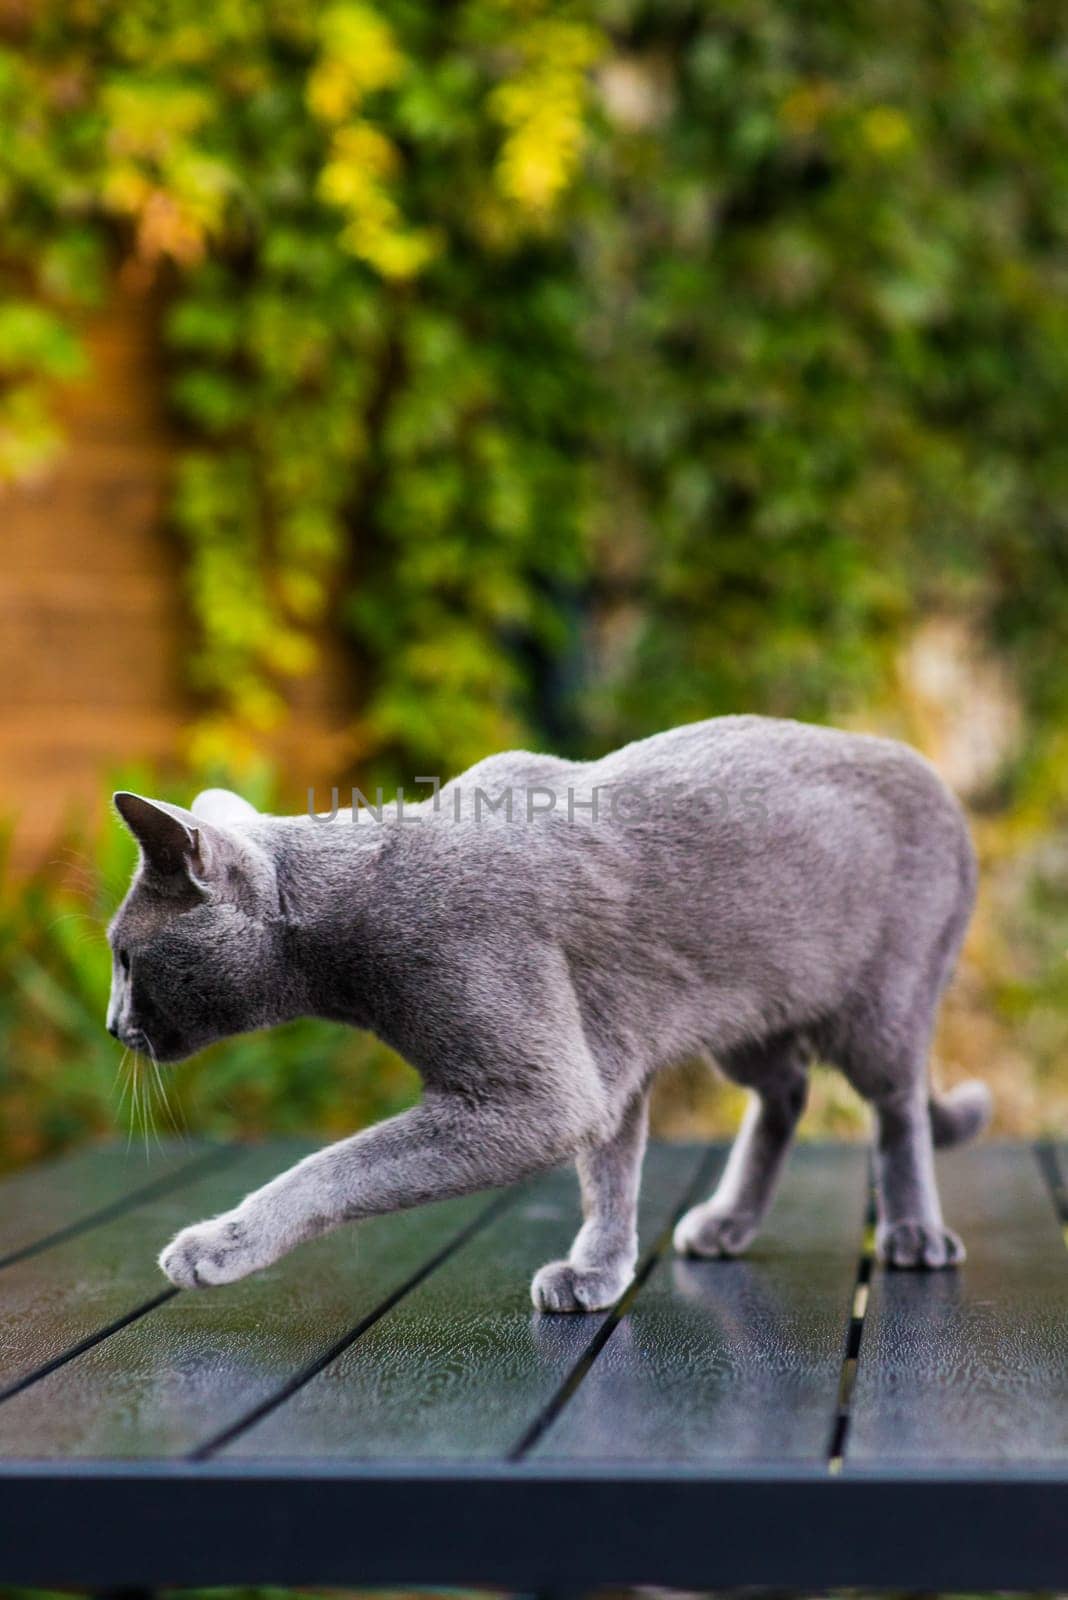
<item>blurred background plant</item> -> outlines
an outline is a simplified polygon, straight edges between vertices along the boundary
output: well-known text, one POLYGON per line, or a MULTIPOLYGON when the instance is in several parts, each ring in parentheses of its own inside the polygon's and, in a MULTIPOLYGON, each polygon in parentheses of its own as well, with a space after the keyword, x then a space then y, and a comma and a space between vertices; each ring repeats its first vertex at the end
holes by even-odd
MULTIPOLYGON (((168 552, 152 583, 180 588, 178 722, 161 751, 134 718, 106 717, 106 763, 46 778, 64 797, 65 828, 20 848, 47 780, 18 770, 18 740, 6 737, 14 847, 0 891, 0 1162, 19 1161, 114 1125, 116 1052, 101 1028, 108 973, 101 929, 128 876, 130 847, 90 801, 120 764, 153 758, 135 786, 187 799, 205 777, 301 809, 308 781, 402 784, 514 743, 588 756, 675 722, 742 709, 825 720, 906 736, 926 750, 970 804, 985 864, 982 906, 940 1040, 940 1070, 990 1078, 1005 1130, 1064 1129, 1068 1107, 1068 681, 1062 658, 1068 627, 1068 28, 1053 0, 840 3, 461 0, 456 4, 227 0, 196 14, 178 0, 13 0, 0 11, 0 501, 0 605, 10 612, 96 570, 123 505, 63 499, 62 562, 53 541, 79 397, 98 387, 97 435, 125 396, 108 390, 93 331, 120 305, 150 346, 166 498, 132 535, 168 552), (323 680, 346 685, 329 756, 311 754, 306 696, 323 680)), ((306 1024, 220 1047, 174 1077, 196 1129, 351 1128, 414 1094, 411 1073, 371 1041, 306 1024)), ((89 715, 93 687, 73 658, 59 698, 35 700, 26 661, 63 652, 62 634, 42 625, 19 649, 3 711, 10 727, 89 715)), ((733 1095, 685 1075, 661 1103, 662 1127, 718 1126, 736 1113, 733 1095)), ((827 1077, 809 1128, 858 1127, 856 1103, 827 1077)), ((125 632, 105 571, 99 638, 125 632)), ((131 642, 129 676, 152 665, 131 642)))

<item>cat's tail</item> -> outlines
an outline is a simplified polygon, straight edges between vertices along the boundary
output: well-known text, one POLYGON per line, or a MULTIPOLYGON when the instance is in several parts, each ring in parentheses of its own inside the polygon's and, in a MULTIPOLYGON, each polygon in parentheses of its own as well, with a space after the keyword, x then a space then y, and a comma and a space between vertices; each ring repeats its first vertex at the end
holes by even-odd
POLYGON ((986 1085, 978 1080, 968 1080, 943 1093, 929 1092, 928 1104, 934 1145, 938 1148, 946 1148, 967 1142, 981 1133, 990 1121, 993 1105, 991 1094, 986 1085))

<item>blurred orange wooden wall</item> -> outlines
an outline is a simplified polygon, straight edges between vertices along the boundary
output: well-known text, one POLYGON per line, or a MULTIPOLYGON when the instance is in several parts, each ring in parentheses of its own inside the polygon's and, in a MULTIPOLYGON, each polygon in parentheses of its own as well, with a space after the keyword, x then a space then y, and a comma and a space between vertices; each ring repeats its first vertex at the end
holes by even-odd
MULTIPOLYGON (((62 828, 80 816, 99 816, 108 798, 107 777, 118 765, 143 760, 162 768, 181 762, 184 728, 195 709, 185 687, 183 656, 190 635, 183 603, 179 551, 166 530, 165 514, 174 441, 166 417, 155 308, 149 300, 123 293, 86 330, 89 374, 62 402, 67 445, 46 477, 34 484, 0 491, 0 815, 15 819, 12 865, 19 871, 42 865, 62 828)), ((291 717, 270 751, 304 783, 346 780, 352 710, 348 664, 337 642, 325 641, 323 669, 294 690, 291 717)))

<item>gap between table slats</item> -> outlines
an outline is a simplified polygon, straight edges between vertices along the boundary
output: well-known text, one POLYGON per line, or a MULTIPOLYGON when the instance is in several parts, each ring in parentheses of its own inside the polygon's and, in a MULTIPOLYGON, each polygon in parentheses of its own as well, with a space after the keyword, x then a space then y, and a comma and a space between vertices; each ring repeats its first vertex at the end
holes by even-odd
POLYGON ((1068 1247, 1068 1145, 1058 1145, 1041 1140, 1036 1146, 1036 1153, 1053 1197, 1054 1204, 1061 1222, 1064 1241, 1068 1247))

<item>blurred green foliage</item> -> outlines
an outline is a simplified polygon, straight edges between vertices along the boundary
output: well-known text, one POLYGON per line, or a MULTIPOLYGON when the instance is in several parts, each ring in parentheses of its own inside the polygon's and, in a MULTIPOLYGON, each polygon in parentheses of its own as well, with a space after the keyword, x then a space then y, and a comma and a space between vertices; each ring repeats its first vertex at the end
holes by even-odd
MULTIPOLYGON (((0 203, 5 241, 0 336, 0 458, 9 474, 28 470, 54 443, 44 393, 76 366, 78 308, 98 297, 116 261, 131 280, 164 279, 172 401, 186 433, 174 503, 200 641, 190 668, 209 705, 193 754, 231 761, 282 713, 279 685, 315 664, 317 630, 340 611, 369 683, 361 751, 394 769, 460 767, 493 746, 543 736, 529 663, 570 662, 554 720, 577 748, 740 705, 819 717, 877 695, 894 645, 918 607, 966 606, 1010 655, 1047 730, 1065 719, 1067 463, 1062 417, 1068 374, 1068 61, 1063 10, 1049 0, 878 0, 867 5, 728 0, 713 9, 677 0, 467 0, 458 4, 225 0, 208 14, 158 0, 41 2, 0 51, 0 203)), ((1041 774, 1063 791, 1065 762, 1051 760, 1041 774)))
MULTIPOLYGON (((189 755, 199 770, 241 765, 284 713, 286 682, 311 670, 327 623, 344 627, 361 670, 360 767, 383 777, 452 771, 507 743, 553 744, 583 754, 684 719, 739 709, 840 719, 892 699, 899 648, 919 615, 960 614, 1008 665, 1025 703, 1030 738, 985 802, 1018 825, 1055 819, 1068 803, 1068 447, 1068 29, 1054 0, 798 0, 564 0, 226 1, 196 13, 178 0, 43 0, 9 13, 0 58, 0 476, 30 476, 58 446, 49 397, 79 369, 78 329, 113 277, 162 288, 168 385, 182 440, 173 504, 197 635, 189 672, 205 703, 189 755)), ((43 959, 40 907, 30 890, 5 902, 3 939, 59 1037, 99 983, 98 962, 56 926, 43 959)), ((304 1059, 349 1061, 354 1046, 300 1031, 275 1037, 294 1098, 257 1102, 256 1118, 321 1113, 304 1059)), ((385 1066, 383 1104, 404 1089, 385 1066)))

